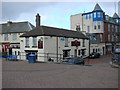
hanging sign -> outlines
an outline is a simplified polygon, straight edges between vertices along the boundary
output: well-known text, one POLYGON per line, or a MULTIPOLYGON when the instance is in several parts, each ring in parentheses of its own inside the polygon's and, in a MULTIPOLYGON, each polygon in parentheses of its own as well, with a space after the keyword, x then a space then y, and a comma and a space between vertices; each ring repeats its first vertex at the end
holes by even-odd
POLYGON ((80 42, 76 40, 71 42, 71 46, 80 46, 80 42))

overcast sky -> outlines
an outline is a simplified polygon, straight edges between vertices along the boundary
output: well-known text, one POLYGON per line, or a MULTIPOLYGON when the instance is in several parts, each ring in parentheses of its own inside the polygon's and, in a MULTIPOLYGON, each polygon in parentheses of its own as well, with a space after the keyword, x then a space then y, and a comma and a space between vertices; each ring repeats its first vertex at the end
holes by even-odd
POLYGON ((76 14, 82 13, 85 12, 89 12, 93 10, 95 6, 96 3, 98 3, 102 9, 107 14, 111 16, 113 16, 113 15, 115 11, 115 4, 116 6, 116 11, 118 14, 118 4, 113 2, 2 2, 2 23, 4 23, 8 21, 9 20, 17 22, 26 21, 28 21, 34 25, 35 25, 35 16, 38 12, 41 16, 41 23, 42 25, 53 26, 57 27, 62 28, 70 29, 70 16, 76 14))

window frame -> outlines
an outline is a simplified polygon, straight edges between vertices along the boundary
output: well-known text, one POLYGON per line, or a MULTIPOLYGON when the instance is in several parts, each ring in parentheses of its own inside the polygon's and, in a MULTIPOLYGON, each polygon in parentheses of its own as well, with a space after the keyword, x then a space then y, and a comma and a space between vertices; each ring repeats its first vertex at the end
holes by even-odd
POLYGON ((101 16, 101 12, 97 12, 98 18, 102 17, 101 16))
POLYGON ((8 34, 4 34, 4 41, 8 41, 9 39, 8 38, 8 34))
POLYGON ((32 44, 33 42, 33 47, 37 47, 37 37, 33 37, 32 44))
POLYGON ((64 46, 66 47, 70 46, 68 44, 68 38, 65 38, 65 42, 64 46))
POLYGON ((26 37, 25 40, 25 46, 28 47, 29 47, 29 37, 26 37))
POLYGON ((98 29, 100 30, 101 29, 100 25, 101 27, 101 22, 96 23, 98 24, 98 29))
POLYGON ((12 35, 12 41, 16 41, 17 39, 17 34, 16 33, 12 35))

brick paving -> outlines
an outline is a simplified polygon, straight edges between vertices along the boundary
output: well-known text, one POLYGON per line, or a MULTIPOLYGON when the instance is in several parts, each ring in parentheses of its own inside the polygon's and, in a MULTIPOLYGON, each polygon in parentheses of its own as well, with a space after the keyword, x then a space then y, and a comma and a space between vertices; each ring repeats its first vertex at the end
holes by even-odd
POLYGON ((110 58, 110 56, 102 56, 101 58, 97 59, 91 59, 89 63, 86 60, 86 64, 85 66, 81 65, 68 65, 62 64, 44 63, 33 63, 31 64, 26 61, 7 61, 3 60, 2 65, 3 65, 3 69, 2 84, 3 88, 118 88, 118 69, 116 68, 111 68, 109 64, 110 58))

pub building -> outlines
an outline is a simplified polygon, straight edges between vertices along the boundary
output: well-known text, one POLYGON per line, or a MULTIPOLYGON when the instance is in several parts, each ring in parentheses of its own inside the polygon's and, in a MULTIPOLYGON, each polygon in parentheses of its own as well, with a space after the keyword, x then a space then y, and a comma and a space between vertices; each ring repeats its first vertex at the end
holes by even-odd
POLYGON ((49 58, 53 59, 57 63, 60 58, 64 58, 73 56, 81 56, 85 57, 89 56, 89 40, 82 32, 78 31, 69 30, 60 28, 53 27, 40 25, 40 21, 39 23, 40 18, 39 14, 37 14, 36 19, 39 19, 37 20, 36 21, 36 28, 20 36, 20 52, 22 52, 21 55, 21 59, 26 60, 29 54, 31 54, 31 53, 36 55, 37 61, 40 61, 47 62, 49 58))

